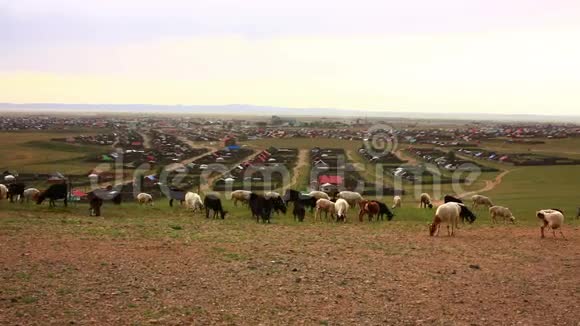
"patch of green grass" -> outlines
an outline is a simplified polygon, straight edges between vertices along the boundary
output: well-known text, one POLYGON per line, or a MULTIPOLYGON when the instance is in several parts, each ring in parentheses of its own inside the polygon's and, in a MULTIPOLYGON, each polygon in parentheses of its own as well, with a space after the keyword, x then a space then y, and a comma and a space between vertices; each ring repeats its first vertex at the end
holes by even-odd
POLYGON ((14 276, 20 280, 25 281, 29 281, 31 279, 31 275, 29 273, 21 272, 16 272, 14 276))
POLYGON ((535 213, 538 209, 551 208, 559 208, 565 212, 566 224, 578 224, 575 219, 577 208, 580 204, 580 200, 578 196, 578 184, 580 184, 580 166, 539 166, 535 167, 519 167, 504 177, 502 184, 492 191, 486 194, 491 197, 495 205, 507 206, 511 209, 518 222, 530 222, 537 223, 535 213))
POLYGON ((34 149, 40 149, 56 151, 62 152, 83 153, 90 153, 99 152, 103 151, 103 147, 86 145, 75 144, 71 144, 58 141, 46 141, 36 140, 34 141, 30 141, 21 145, 24 147, 28 147, 34 149))
POLYGON ((73 293, 73 291, 71 289, 67 288, 60 288, 56 290, 57 295, 62 296, 68 295, 73 293))
MULTIPOLYGON (((103 131, 91 130, 93 131, 77 131, 74 130, 65 132, 44 131, 32 132, 0 132, 0 170, 11 170, 16 169, 22 173, 28 172, 33 173, 48 173, 58 170, 65 171, 69 173, 86 172, 91 165, 84 161, 87 155, 92 154, 97 154, 105 149, 86 145, 74 145, 50 141, 53 138, 59 138, 83 134, 87 135, 92 134, 96 134, 103 131)), ((92 167, 96 166, 93 162, 92 167)))
POLYGON ((211 250, 215 252, 221 256, 223 258, 228 261, 238 261, 247 259, 248 258, 243 255, 238 253, 232 252, 230 252, 226 249, 222 247, 212 247, 211 250))
POLYGON ((25 295, 27 296, 23 296, 20 301, 25 304, 32 304, 38 302, 38 298, 34 296, 30 295, 25 295))

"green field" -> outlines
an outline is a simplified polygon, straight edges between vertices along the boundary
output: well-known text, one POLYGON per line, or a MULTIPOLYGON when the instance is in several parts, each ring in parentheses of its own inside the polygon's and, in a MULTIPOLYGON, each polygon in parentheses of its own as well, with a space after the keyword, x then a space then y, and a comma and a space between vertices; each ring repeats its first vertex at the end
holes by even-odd
POLYGON ((61 132, 49 132, 40 131, 36 132, 0 132, 0 170, 15 170, 21 173, 52 173, 56 171, 66 172, 70 174, 81 173, 85 173, 97 165, 94 163, 85 162, 86 158, 109 150, 111 148, 95 146, 70 144, 52 141, 49 139, 56 138, 60 138, 82 134, 87 135, 100 133, 96 131, 89 131, 80 133, 79 131, 61 132))

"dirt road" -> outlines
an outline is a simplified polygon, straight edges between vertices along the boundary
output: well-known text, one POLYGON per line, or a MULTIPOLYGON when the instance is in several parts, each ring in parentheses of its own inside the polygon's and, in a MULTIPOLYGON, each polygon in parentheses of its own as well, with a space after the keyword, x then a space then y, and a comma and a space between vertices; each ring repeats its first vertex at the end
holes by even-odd
POLYGON ((151 143, 152 141, 152 140, 150 136, 147 132, 143 131, 138 131, 139 135, 143 138, 143 147, 146 149, 151 149, 152 147, 151 143))
MULTIPOLYGON (((200 185, 200 192, 203 193, 211 192, 212 191, 211 186, 216 180, 224 175, 224 173, 213 173, 207 180, 200 185)), ((241 162, 247 161, 253 158, 257 155, 258 151, 259 150, 253 149, 252 154, 237 161, 238 162, 231 165, 242 163, 241 162)))
POLYGON ((178 163, 171 164, 166 167, 166 170, 171 171, 176 169, 182 166, 195 161, 209 154, 209 153, 217 151, 219 147, 215 145, 203 144, 204 145, 197 144, 185 137, 177 136, 179 140, 187 144, 193 148, 197 148, 202 147, 207 148, 209 151, 193 157, 190 157, 181 161, 178 163))
POLYGON ((403 161, 407 161, 407 164, 412 165, 418 165, 419 163, 417 159, 409 155, 407 155, 402 151, 404 150, 400 149, 394 152, 394 153, 399 159, 403 161))
POLYGON ((288 189, 296 186, 298 183, 301 176, 300 174, 302 169, 303 168, 309 164, 308 159, 308 154, 310 152, 306 149, 300 149, 298 153, 297 163, 293 169, 292 176, 290 183, 286 186, 285 185, 284 189, 288 189))
POLYGON ((491 191, 493 190, 501 184, 505 176, 513 170, 507 170, 505 171, 504 171, 498 175, 492 180, 486 180, 485 182, 485 186, 480 189, 473 191, 467 192, 459 195, 459 198, 464 198, 473 195, 491 191))

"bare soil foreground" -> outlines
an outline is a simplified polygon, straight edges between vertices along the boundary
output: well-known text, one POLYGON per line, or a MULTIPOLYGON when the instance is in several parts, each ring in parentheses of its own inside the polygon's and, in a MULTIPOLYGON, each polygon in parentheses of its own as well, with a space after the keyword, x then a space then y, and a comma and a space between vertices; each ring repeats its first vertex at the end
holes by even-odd
POLYGON ((528 226, 503 226, 496 227, 464 226, 452 237, 429 238, 426 226, 401 223, 331 225, 327 224, 281 225, 258 225, 251 221, 208 221, 197 216, 189 224, 173 225, 167 234, 143 232, 144 228, 169 228, 166 222, 115 224, 122 233, 102 232, 110 227, 106 218, 18 217, 32 222, 21 225, 5 212, 0 212, 1 227, 0 232, 0 325, 67 324, 121 325, 134 324, 224 324, 277 325, 284 324, 331 325, 378 324, 495 325, 578 325, 580 321, 580 239, 578 227, 569 226, 564 230, 569 240, 539 238, 539 228, 528 226))

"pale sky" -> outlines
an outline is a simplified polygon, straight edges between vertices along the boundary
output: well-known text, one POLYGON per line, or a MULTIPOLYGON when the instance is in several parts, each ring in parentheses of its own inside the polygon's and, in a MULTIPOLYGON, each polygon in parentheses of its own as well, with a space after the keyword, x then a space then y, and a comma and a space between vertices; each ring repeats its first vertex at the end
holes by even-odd
POLYGON ((402 112, 476 112, 489 113, 580 114, 580 0, 343 0, 24 0, 0 0, 0 102, 27 103, 131 103, 217 105, 232 103, 292 107, 324 107, 402 112))

